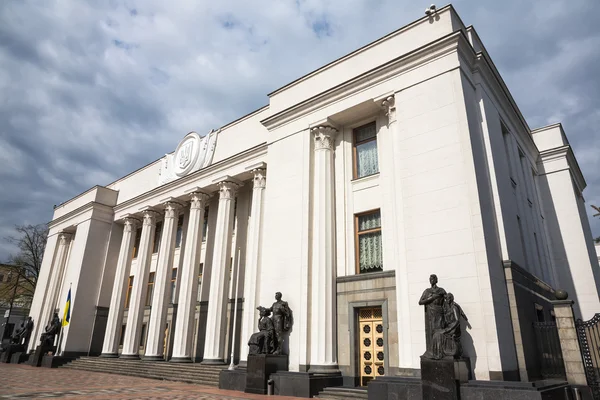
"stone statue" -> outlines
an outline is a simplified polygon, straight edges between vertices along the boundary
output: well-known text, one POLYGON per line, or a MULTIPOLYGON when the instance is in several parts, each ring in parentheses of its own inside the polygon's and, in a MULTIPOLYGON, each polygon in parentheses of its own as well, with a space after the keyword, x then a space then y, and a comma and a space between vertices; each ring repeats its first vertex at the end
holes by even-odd
POLYGON ((253 333, 248 342, 249 348, 249 354, 253 355, 256 354, 272 354, 274 347, 273 339, 274 341, 275 332, 273 322, 269 317, 271 313, 270 309, 261 306, 257 307, 260 317, 259 316, 258 326, 259 332, 253 333))
POLYGON ((273 314, 273 322, 275 333, 274 342, 275 346, 273 354, 277 355, 282 354, 283 338, 283 333, 289 331, 291 324, 291 311, 286 301, 281 300, 282 296, 281 292, 277 292, 275 295, 276 300, 270 308, 273 314))
POLYGON ((444 311, 444 316, 446 327, 444 330, 444 343, 443 350, 446 357, 458 358, 462 356, 461 333, 460 319, 462 316, 468 324, 468 319, 460 306, 454 302, 454 297, 452 293, 448 293, 445 298, 444 311))
POLYGON ((15 334, 18 338, 18 344, 20 344, 27 348, 33 328, 34 324, 32 319, 33 318, 29 317, 23 321, 19 330, 15 334))
POLYGON ((54 346, 55 336, 60 332, 61 326, 61 321, 59 317, 58 318, 58 313, 54 313, 53 317, 49 325, 45 327, 45 331, 40 337, 40 341, 43 346, 52 347, 54 346))
POLYGON ((437 286, 438 280, 436 275, 432 274, 429 279, 431 287, 424 291, 419 301, 419 305, 425 305, 426 323, 426 339, 427 349, 422 357, 433 359, 439 359, 443 358, 444 330, 446 326, 444 320, 444 305, 446 293, 444 289, 437 286))

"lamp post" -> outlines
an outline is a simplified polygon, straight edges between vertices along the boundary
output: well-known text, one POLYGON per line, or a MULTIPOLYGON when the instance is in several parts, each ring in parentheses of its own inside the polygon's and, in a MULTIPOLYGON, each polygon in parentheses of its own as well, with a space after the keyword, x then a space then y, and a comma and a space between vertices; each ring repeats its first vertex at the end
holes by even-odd
MULTIPOLYGON (((3 342, 6 333, 6 329, 10 320, 11 315, 16 294, 19 282, 20 277, 20 273, 17 273, 17 276, 13 293, 11 297, 9 309, 7 314, 5 323, 2 331, 1 342, 3 342)), ((12 282, 12 271, 9 271, 8 276, 8 282, 12 282)))

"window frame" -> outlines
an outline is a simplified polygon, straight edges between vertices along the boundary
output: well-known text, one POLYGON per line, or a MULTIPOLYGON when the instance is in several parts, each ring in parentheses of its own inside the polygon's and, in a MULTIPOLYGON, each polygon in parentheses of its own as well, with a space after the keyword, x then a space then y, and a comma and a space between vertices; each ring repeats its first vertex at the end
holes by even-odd
POLYGON ((379 149, 377 143, 377 138, 378 134, 377 127, 377 122, 376 118, 368 122, 362 123, 358 125, 351 128, 352 140, 352 160, 353 180, 364 178, 378 174, 380 172, 379 167, 379 149), (357 146, 367 143, 372 141, 376 141, 377 157, 377 172, 367 175, 359 177, 358 174, 358 168, 357 146), (357 142, 356 137, 356 130, 363 127, 372 124, 375 126, 375 134, 372 138, 357 142))
MULTIPOLYGON (((378 232, 382 235, 382 223, 378 228, 374 228, 359 232, 359 217, 366 215, 372 214, 376 212, 379 212, 381 220, 381 208, 376 208, 354 214, 354 237, 355 259, 355 273, 358 275, 372 272, 360 272, 359 246, 359 236, 362 235, 371 233, 378 232)), ((371 271, 374 272, 379 272, 383 271, 383 266, 381 271, 371 271)), ((383 247, 382 252, 383 254, 383 247)))
POLYGON ((150 307, 152 304, 153 297, 154 291, 154 286, 156 277, 156 273, 154 272, 150 272, 148 276, 147 290, 146 295, 145 303, 145 307, 150 307))
POLYGON ((128 284, 125 301, 124 305, 124 309, 128 309, 132 290, 134 281, 134 275, 130 275, 129 277, 128 284))

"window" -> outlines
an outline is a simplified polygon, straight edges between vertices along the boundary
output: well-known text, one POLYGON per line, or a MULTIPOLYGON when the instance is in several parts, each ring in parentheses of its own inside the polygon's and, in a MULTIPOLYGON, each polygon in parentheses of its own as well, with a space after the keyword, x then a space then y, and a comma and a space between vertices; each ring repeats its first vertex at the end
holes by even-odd
POLYGON ((141 238, 141 228, 138 228, 136 231, 136 236, 134 244, 133 254, 133 258, 137 258, 140 244, 141 238))
POLYGON ((179 248, 181 247, 182 238, 183 230, 183 226, 184 216, 180 215, 178 219, 176 235, 176 247, 179 248))
POLYGON ((177 268, 173 268, 172 270, 171 283, 171 303, 175 303, 176 298, 175 297, 176 288, 177 268))
POLYGON ((129 308, 129 306, 131 295, 134 280, 134 276, 130 276, 129 279, 128 283, 128 287, 126 295, 125 306, 124 308, 129 308))
POLYGON ((545 322, 544 312, 543 311, 543 307, 538 304, 535 304, 536 320, 538 322, 545 322))
POLYGON ((205 241, 207 237, 208 225, 209 207, 205 207, 203 222, 203 229, 202 240, 205 241))
POLYGON ((123 324, 121 330, 119 345, 122 346, 123 346, 124 341, 124 337, 126 328, 126 324, 123 324))
POLYGON ((154 287, 155 274, 156 273, 152 272, 149 274, 149 278, 147 286, 147 292, 145 305, 147 306, 151 306, 152 304, 153 291, 154 287))
POLYGON ((528 259, 526 246, 524 233, 521 219, 518 215, 517 218, 518 226, 520 239, 523 255, 526 269, 530 268, 529 261, 528 259))
POLYGON ((378 160, 376 130, 376 126, 375 122, 370 123, 354 129, 353 134, 354 150, 353 154, 354 158, 354 178, 359 178, 378 173, 378 160))
POLYGON ((157 222, 159 223, 156 223, 154 238, 153 243, 153 253, 157 253, 159 249, 161 236, 162 230, 162 222, 157 222))
POLYGON ((203 263, 200 263, 198 279, 198 289, 197 298, 197 302, 200 302, 201 300, 201 288, 203 269, 203 263))
POLYGON ((376 211, 355 215, 355 241, 356 255, 357 273, 364 273, 382 271, 383 267, 381 225, 381 221, 380 210, 376 211))
POLYGON ((144 347, 146 337, 146 331, 147 325, 143 323, 141 331, 139 347, 142 348, 144 347))

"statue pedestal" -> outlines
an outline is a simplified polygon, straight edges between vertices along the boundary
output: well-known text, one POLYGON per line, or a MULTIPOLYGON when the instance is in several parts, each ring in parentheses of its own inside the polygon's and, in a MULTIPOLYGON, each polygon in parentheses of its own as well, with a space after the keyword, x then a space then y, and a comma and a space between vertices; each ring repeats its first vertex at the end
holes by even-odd
POLYGON ((28 355, 23 351, 16 352, 12 354, 12 356, 10 360, 10 363, 14 364, 18 364, 26 362, 28 359, 28 355))
POLYGON ((52 352, 54 353, 56 349, 54 346, 48 346, 38 345, 35 351, 29 358, 29 364, 36 367, 40 367, 42 363, 43 356, 47 354, 48 352, 52 352))
POLYGON ((278 355, 261 354, 257 355, 248 355, 246 374, 246 384, 245 393, 262 394, 267 394, 267 382, 271 374, 280 371, 288 371, 288 355, 278 355))
POLYGON ((5 363, 10 363, 13 354, 19 352, 24 352, 25 350, 23 346, 18 344, 9 344, 6 348, 4 352, 2 352, 0 358, 0 362, 5 363))
POLYGON ((421 357, 421 372, 422 398, 429 400, 458 400, 460 397, 460 392, 459 383, 468 381, 468 366, 466 361, 462 359, 451 359, 434 360, 421 357))

